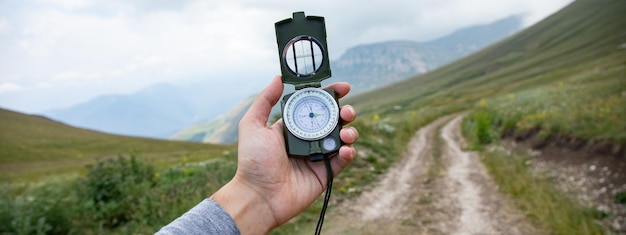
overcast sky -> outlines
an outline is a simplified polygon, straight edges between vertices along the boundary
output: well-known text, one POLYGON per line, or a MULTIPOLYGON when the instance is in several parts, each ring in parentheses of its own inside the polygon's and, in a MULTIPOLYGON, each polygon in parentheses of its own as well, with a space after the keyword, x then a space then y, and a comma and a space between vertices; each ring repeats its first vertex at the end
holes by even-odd
POLYGON ((369 1, 351 0, 340 1, 322 0, 313 1, 245 0, 218 1, 119 0, 0 0, 0 107, 30 113, 36 113, 80 103, 98 95, 131 93, 151 84, 165 82, 185 86, 211 81, 217 85, 238 84, 257 91, 267 84, 273 75, 280 74, 274 30, 274 22, 291 17, 292 11, 304 11, 308 15, 325 16, 331 59, 337 58, 348 48, 356 45, 391 40, 405 40, 426 41, 438 38, 460 28, 478 24, 485 24, 515 14, 523 14, 526 26, 533 24, 568 4, 571 0, 376 0, 369 1))

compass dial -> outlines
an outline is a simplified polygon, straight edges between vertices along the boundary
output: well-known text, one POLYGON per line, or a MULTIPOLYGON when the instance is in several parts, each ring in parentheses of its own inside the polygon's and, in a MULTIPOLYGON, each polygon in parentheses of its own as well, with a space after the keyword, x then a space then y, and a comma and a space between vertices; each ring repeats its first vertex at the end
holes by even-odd
POLYGON ((317 88, 304 88, 294 93, 287 101, 284 107, 284 122, 288 130, 295 136, 304 140, 318 140, 323 138, 330 134, 338 124, 339 114, 339 108, 333 96, 324 90, 317 88))

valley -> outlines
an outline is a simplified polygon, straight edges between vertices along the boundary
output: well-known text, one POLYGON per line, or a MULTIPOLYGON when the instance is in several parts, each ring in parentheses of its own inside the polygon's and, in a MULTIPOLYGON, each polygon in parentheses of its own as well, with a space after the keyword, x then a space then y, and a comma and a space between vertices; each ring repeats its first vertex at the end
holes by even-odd
MULTIPOLYGON (((440 230, 445 216, 441 211, 460 211, 458 206, 450 205, 441 210, 433 200, 412 201, 411 191, 398 201, 409 201, 402 210, 424 211, 414 209, 421 207, 434 214, 434 219, 422 214, 413 214, 406 220, 388 220, 380 223, 359 219, 359 211, 370 210, 385 217, 387 209, 393 210, 396 206, 374 208, 375 203, 357 204, 363 195, 384 193, 369 184, 386 185, 386 179, 400 170, 387 162, 404 162, 402 156, 411 152, 410 136, 440 117, 460 112, 467 112, 460 129, 468 144, 464 150, 475 150, 499 193, 504 196, 512 208, 528 219, 531 229, 527 234, 575 234, 624 234, 623 217, 625 191, 623 184, 625 151, 626 109, 626 51, 620 46, 626 43, 623 30, 626 26, 626 21, 621 12, 626 11, 626 2, 606 0, 601 2, 577 1, 539 23, 490 47, 428 73, 410 78, 345 100, 359 111, 359 120, 354 124, 362 133, 358 146, 362 160, 357 159, 345 175, 337 176, 339 191, 337 195, 339 228, 332 228, 347 234, 362 234, 370 230, 391 233, 446 234, 453 233, 460 222, 450 222, 448 230, 440 230), (516 149, 503 145, 512 135, 523 139, 533 136, 534 143, 525 143, 526 148, 516 149), (343 214, 344 207, 353 204, 363 208, 343 214), (364 177, 361 172, 373 173, 377 178, 364 177), (608 171, 614 179, 608 183, 608 171)), ((422 180, 412 186, 437 195, 441 191, 423 186, 433 180, 421 176, 423 169, 417 168, 414 177, 422 180)), ((484 232, 488 234, 509 234, 500 232, 484 232)), ((298 229, 294 231, 306 231, 307 227, 298 229)), ((394 188, 400 190, 409 186, 394 188)), ((384 194, 394 195, 393 191, 384 194)))
MULTIPOLYGON (((239 76, 235 71, 220 83, 200 83, 189 86, 177 86, 169 84, 156 84, 131 94, 123 95, 103 95, 77 105, 44 113, 48 117, 70 125, 114 134, 220 144, 233 144, 237 139, 237 124, 260 86, 264 85, 263 81, 272 77, 260 78, 258 82, 244 86, 233 81, 239 76)), ((428 42, 418 42, 409 40, 384 42, 362 45, 355 45, 337 59, 331 61, 333 76, 323 83, 342 81, 351 83, 352 87, 351 95, 377 88, 417 75, 425 73, 452 61, 477 51, 520 30, 522 20, 521 16, 510 16, 485 25, 479 25, 460 29, 450 34, 428 42)), ((293 91, 293 87, 287 86, 285 94, 293 91)))
MULTIPOLYGON (((626 2, 621 0, 578 0, 542 21, 482 50, 423 74, 342 99, 340 104, 350 104, 358 111, 358 119, 350 124, 359 130, 360 138, 356 144, 358 156, 346 170, 336 177, 324 229, 329 234, 625 234, 626 180, 626 52, 625 19, 626 2)), ((0 231, 35 233, 36 229, 62 233, 99 233, 122 234, 151 233, 227 182, 236 169, 236 145, 215 145, 111 135, 73 127, 42 117, 0 110, 0 147, 3 184, 0 193, 0 221, 0 231), (107 202, 95 202, 88 195, 94 191, 85 182, 99 183, 98 173, 125 196, 107 202), (138 183, 129 184, 110 172, 126 172, 134 167, 142 170, 128 172, 138 183), (73 176, 44 182, 38 180, 70 172, 73 176), (46 170, 45 166, 65 163, 68 168, 46 170), (119 155, 134 156, 133 160, 115 159, 119 155), (85 169, 84 164, 89 162, 93 167, 85 169)), ((302 214, 274 230, 272 234, 312 234, 321 208, 321 198, 302 214)))

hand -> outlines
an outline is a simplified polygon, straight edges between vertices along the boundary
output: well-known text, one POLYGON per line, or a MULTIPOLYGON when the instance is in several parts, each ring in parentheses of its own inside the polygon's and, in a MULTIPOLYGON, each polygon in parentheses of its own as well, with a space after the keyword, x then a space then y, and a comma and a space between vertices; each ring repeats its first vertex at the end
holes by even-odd
MULTIPOLYGON (((324 191, 327 181, 327 173, 323 162, 311 162, 307 159, 289 158, 286 153, 283 131, 282 119, 270 126, 266 124, 272 107, 278 102, 283 90, 283 85, 278 75, 259 95, 239 124, 238 167, 234 178, 211 197, 229 213, 243 234, 264 234, 294 217, 310 206, 317 197, 324 191)), ((351 146, 358 138, 358 131, 352 127, 344 127, 340 132, 340 136, 345 145, 341 147, 337 156, 331 159, 333 174, 337 175, 352 161, 356 154, 356 150, 351 146)), ((347 105, 341 108, 340 115, 343 124, 351 123, 357 115, 351 106, 347 105)), ((326 88, 335 90, 340 98, 346 95, 350 89, 349 83, 333 83, 326 88)))

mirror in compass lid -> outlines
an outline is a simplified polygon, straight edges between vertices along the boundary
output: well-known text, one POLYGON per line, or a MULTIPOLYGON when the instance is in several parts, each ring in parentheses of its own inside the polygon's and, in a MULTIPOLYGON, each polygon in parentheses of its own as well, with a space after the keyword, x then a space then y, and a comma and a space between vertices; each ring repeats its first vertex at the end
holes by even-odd
POLYGON ((304 12, 293 12, 293 18, 286 19, 275 23, 276 34, 283 82, 295 85, 297 89, 305 87, 319 87, 321 81, 331 76, 326 39, 326 35, 325 22, 323 17, 315 16, 305 16, 304 12))
POLYGON ((319 70, 324 59, 323 50, 319 41, 312 37, 308 36, 302 36, 292 39, 287 45, 282 55, 284 62, 291 73, 299 77, 306 77, 314 75, 319 70))

